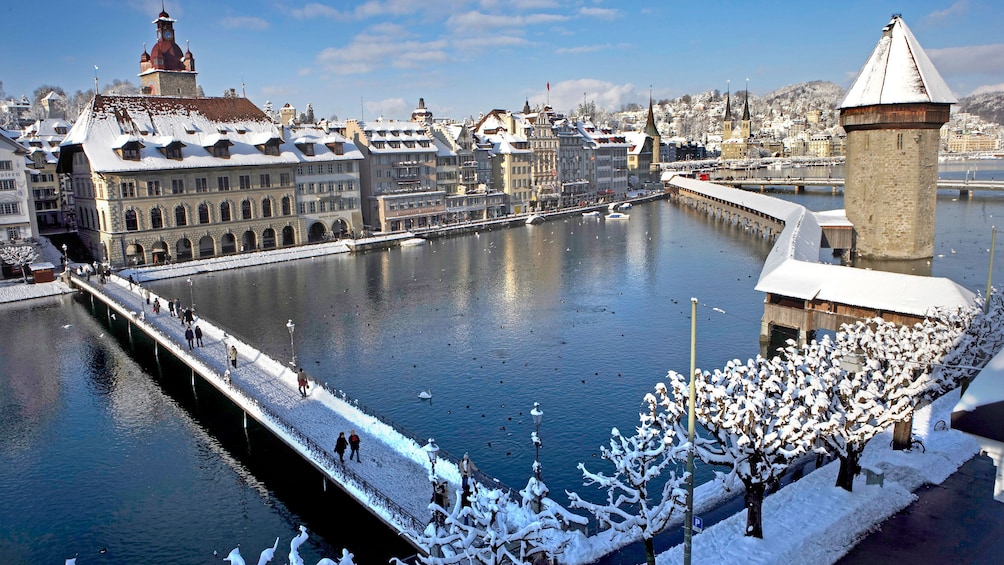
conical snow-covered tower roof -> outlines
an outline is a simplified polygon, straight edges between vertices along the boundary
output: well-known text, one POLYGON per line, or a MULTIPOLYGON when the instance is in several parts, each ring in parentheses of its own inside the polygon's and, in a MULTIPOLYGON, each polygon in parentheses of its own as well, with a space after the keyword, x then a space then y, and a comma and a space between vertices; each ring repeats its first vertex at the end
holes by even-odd
POLYGON ((919 103, 952 104, 958 102, 902 18, 897 13, 883 29, 881 38, 840 105, 840 109, 885 104, 914 104, 919 103))

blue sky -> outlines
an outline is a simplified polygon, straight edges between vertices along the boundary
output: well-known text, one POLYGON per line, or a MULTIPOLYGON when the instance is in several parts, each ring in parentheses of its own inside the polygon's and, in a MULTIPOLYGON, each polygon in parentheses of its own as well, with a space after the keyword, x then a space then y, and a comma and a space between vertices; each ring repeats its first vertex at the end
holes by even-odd
MULTIPOLYGON (((567 0, 387 0, 356 1, 292 0, 165 0, 181 46, 189 39, 203 90, 212 97, 245 83, 247 96, 260 106, 269 100, 277 108, 288 101, 301 111, 309 101, 318 117, 336 115, 340 119, 407 118, 421 96, 436 117, 462 118, 497 108, 519 109, 526 98, 533 104, 547 100, 558 110, 570 110, 585 98, 613 111, 628 102, 647 103, 649 88, 656 99, 726 87, 741 91, 747 78, 752 94, 763 94, 788 84, 824 79, 847 87, 869 55, 892 13, 900 13, 955 93, 961 97, 991 87, 1004 90, 1004 10, 1000 0, 787 2, 706 2, 567 0)), ((52 0, 41 5, 9 1, 0 11, 5 30, 0 41, 5 55, 0 78, 8 95, 30 94, 40 84, 57 84, 69 92, 92 88, 96 64, 101 85, 118 78, 138 84, 139 55, 156 41, 153 21, 161 8, 161 0, 52 0)))

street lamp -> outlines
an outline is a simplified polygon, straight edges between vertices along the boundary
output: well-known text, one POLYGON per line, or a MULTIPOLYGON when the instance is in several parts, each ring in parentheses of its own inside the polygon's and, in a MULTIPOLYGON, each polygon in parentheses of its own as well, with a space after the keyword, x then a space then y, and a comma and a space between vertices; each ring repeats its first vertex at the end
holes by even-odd
POLYGON ((289 364, 295 367, 296 365, 296 359, 295 348, 293 340, 295 325, 290 318, 287 322, 286 327, 288 330, 290 336, 291 350, 291 360, 289 364))
POLYGON ((534 402, 534 406, 530 413, 532 417, 535 428, 535 430, 530 437, 535 447, 535 457, 534 468, 535 476, 539 482, 541 479, 541 466, 539 462, 539 450, 542 443, 539 435, 539 431, 542 420, 543 413, 538 402, 534 402))
POLYGON ((194 283, 191 277, 186 279, 190 287, 190 301, 191 307, 193 311, 195 310, 194 295, 194 283))
POLYGON ((64 242, 61 247, 63 252, 63 256, 64 272, 66 272, 68 268, 68 261, 67 246, 64 242))
POLYGON ((433 438, 429 438, 427 444, 423 448, 429 458, 431 464, 432 476, 435 477, 435 465, 439 449, 441 449, 435 444, 435 440, 433 438))

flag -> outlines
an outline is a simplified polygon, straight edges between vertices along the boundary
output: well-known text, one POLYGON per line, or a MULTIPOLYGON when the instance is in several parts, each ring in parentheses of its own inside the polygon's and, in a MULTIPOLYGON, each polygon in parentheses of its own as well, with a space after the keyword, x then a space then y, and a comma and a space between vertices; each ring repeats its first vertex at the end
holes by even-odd
POLYGON ((550 84, 548 80, 547 85, 547 89, 549 92, 550 88, 550 84))

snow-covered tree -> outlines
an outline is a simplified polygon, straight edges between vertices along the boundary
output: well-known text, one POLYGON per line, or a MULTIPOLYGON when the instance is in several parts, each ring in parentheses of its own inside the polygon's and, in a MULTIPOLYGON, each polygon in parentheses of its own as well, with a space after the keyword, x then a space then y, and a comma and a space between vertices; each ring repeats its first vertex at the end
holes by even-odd
POLYGON ((271 101, 267 100, 262 107, 263 113, 265 113, 271 120, 276 121, 276 115, 274 111, 273 105, 271 101))
POLYGON ((429 508, 446 516, 441 526, 434 521, 422 532, 416 535, 419 544, 429 549, 429 556, 419 556, 420 562, 433 565, 472 564, 499 565, 504 564, 529 564, 542 554, 558 555, 567 542, 569 534, 563 531, 557 505, 546 499, 540 513, 532 511, 530 502, 535 493, 530 487, 521 492, 523 499, 521 503, 513 500, 508 492, 474 483, 467 503, 463 503, 459 491, 450 510, 431 503, 429 508))
MULTIPOLYGON (((717 473, 728 484, 737 479, 744 484, 747 513, 746 535, 762 538, 762 502, 767 486, 777 481, 794 460, 813 449, 820 419, 824 418, 829 400, 822 382, 794 364, 787 364, 779 358, 767 359, 758 356, 743 363, 738 359, 728 362, 724 369, 701 373, 695 377, 696 393, 695 417, 712 437, 695 439, 695 450, 704 463, 731 467, 730 474, 717 473)), ((685 412, 688 395, 688 379, 672 370, 667 377, 671 388, 657 387, 661 405, 677 404, 675 413, 685 412)))
POLYGON ((966 329, 956 342, 956 346, 942 359, 942 371, 944 380, 960 384, 965 383, 972 379, 986 363, 1004 347, 1004 293, 997 289, 992 289, 989 300, 985 301, 983 297, 977 297, 976 302, 986 308, 981 308, 973 318, 966 329))
POLYGON ((582 462, 577 466, 583 474, 585 486, 596 485, 607 492, 605 503, 596 503, 585 500, 578 493, 568 492, 571 507, 588 510, 596 517, 600 527, 609 527, 633 539, 641 537, 645 545, 647 564, 655 565, 654 537, 670 524, 674 511, 685 509, 687 493, 683 485, 687 477, 686 473, 677 474, 675 468, 686 454, 688 444, 678 445, 675 434, 658 412, 659 403, 653 395, 646 395, 651 411, 640 415, 640 423, 634 435, 626 437, 616 428, 612 429, 609 447, 601 446, 601 457, 614 465, 614 472, 609 475, 588 471, 582 462), (649 491, 650 487, 662 481, 661 492, 655 497, 649 491))
POLYGON ((311 103, 309 101, 306 106, 302 122, 308 124, 315 124, 315 119, 314 110, 311 103))
POLYGON ((0 249, 0 260, 6 263, 20 268, 23 276, 23 280, 27 285, 27 278, 26 267, 32 263, 38 256, 37 252, 30 246, 5 246, 0 249))

